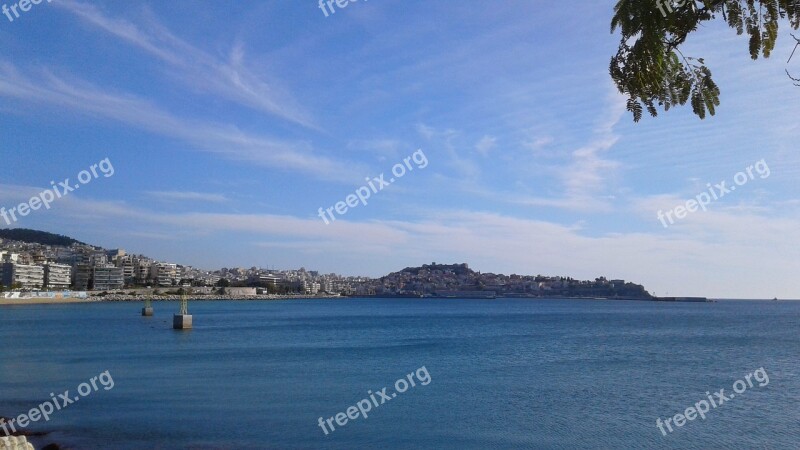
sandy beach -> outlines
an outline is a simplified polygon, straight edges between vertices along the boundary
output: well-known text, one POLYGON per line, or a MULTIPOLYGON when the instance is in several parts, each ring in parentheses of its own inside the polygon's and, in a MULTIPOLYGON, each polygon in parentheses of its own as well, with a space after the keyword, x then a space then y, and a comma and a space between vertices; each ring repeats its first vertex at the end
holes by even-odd
POLYGON ((53 298, 30 298, 16 299, 0 298, 0 306, 9 305, 22 305, 45 304, 63 304, 86 303, 93 303, 98 301, 93 299, 69 298, 63 298, 59 299, 53 298))
MULTIPOLYGON (((71 304, 80 303, 119 302, 144 302, 147 297, 137 296, 107 295, 109 296, 91 296, 88 298, 34 298, 14 299, 0 298, 0 306, 37 305, 71 304)), ((338 299, 346 297, 331 295, 322 296, 286 295, 267 295, 245 296, 207 295, 209 296, 190 296, 189 301, 209 301, 232 300, 279 300, 322 299, 338 299)), ((169 295, 167 296, 159 296, 150 298, 151 302, 172 301, 179 301, 181 296, 169 295)))

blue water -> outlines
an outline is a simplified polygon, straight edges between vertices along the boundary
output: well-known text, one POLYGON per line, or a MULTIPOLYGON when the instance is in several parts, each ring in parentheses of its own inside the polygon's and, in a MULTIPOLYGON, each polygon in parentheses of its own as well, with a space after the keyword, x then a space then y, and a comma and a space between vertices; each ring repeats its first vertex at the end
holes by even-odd
POLYGON ((78 385, 108 369, 114 381, 114 389, 94 392, 54 414, 49 423, 35 423, 29 429, 50 432, 36 443, 56 442, 68 448, 83 449, 401 448, 452 449, 549 448, 738 448, 771 449, 800 447, 800 302, 723 302, 708 304, 550 300, 468 300, 356 299, 254 302, 191 302, 196 329, 182 332, 171 330, 171 314, 179 309, 176 303, 155 303, 156 317, 139 317, 140 304, 122 303, 0 307, 0 416, 18 416, 66 389, 74 397, 78 385), (655 420, 671 417, 722 388, 730 394, 733 383, 763 366, 770 384, 753 387, 710 412, 663 436, 655 420), (412 387, 357 419, 325 435, 318 425, 318 417, 332 417, 385 386, 393 393, 395 381, 425 366, 431 383, 412 387))

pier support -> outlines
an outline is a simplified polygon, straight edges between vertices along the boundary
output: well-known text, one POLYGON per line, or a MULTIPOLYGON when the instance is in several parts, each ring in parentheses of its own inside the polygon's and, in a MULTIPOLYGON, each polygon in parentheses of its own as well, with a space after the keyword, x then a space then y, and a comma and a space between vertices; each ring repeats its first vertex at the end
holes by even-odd
POLYGON ((142 309, 142 316, 148 317, 153 316, 154 311, 151 304, 151 300, 149 297, 145 299, 145 303, 143 308, 142 309))
POLYGON ((193 319, 192 315, 188 314, 188 299, 187 295, 185 291, 181 295, 181 300, 180 313, 174 315, 173 320, 173 328, 178 330, 187 329, 193 329, 193 319))
POLYGON ((193 316, 186 314, 187 315, 181 314, 175 314, 173 317, 173 328, 178 330, 185 329, 192 329, 193 325, 193 316))

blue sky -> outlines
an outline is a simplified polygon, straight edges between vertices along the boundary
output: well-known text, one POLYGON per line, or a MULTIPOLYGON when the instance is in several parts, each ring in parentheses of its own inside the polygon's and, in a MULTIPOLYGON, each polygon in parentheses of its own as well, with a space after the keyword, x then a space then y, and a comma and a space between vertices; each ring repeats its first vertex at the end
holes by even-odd
POLYGON ((314 1, 261 1, 93 2, 56 0, 35 5, 12 22, 0 15, 0 207, 11 208, 50 186, 108 157, 115 175, 99 178, 12 225, 65 234, 87 242, 204 268, 266 266, 374 276, 429 262, 468 262, 473 269, 490 272, 620 278, 639 282, 657 294, 750 298, 800 297, 798 111, 800 92, 786 77, 784 68, 800 70, 800 60, 785 64, 794 44, 785 26, 771 60, 750 61, 746 40, 720 24, 710 24, 691 37, 683 52, 705 58, 723 91, 717 116, 701 121, 684 107, 634 125, 607 73, 619 39, 608 32, 613 2, 576 1, 560 7, 546 1, 462 2, 458 1, 360 0, 326 17, 314 1), (655 214, 674 208, 721 181, 764 159, 771 175, 753 179, 721 199, 665 228, 655 214), (378 174, 386 173, 420 148, 429 164, 410 172, 327 226, 317 209, 332 207, 378 174))

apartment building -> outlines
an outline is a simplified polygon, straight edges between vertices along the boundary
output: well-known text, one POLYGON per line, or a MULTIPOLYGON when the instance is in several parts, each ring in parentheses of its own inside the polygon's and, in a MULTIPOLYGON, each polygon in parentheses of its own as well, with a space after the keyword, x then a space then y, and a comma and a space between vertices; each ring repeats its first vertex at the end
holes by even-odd
POLYGON ((157 263, 155 266, 155 280, 158 286, 173 286, 173 280, 175 280, 177 276, 177 265, 168 263, 157 263))
POLYGON ((14 263, 18 262, 18 254, 5 251, 0 251, 0 263, 14 263))
POLYGON ((72 267, 68 265, 57 264, 53 263, 48 263, 44 265, 44 285, 46 289, 67 289, 71 286, 72 272, 72 267))
POLYGON ((302 283, 303 291, 307 294, 316 295, 320 290, 320 283, 316 282, 303 281, 302 283))
POLYGON ((72 282, 74 289, 81 291, 85 291, 90 289, 90 285, 92 276, 92 266, 87 263, 78 263, 73 266, 72 276, 73 282, 72 282))
POLYGON ((92 289, 104 291, 111 290, 122 289, 124 286, 123 270, 110 264, 103 265, 97 265, 92 268, 92 289))
POLYGON ((135 270, 136 262, 133 256, 127 255, 122 255, 124 256, 119 256, 114 259, 115 265, 122 270, 124 282, 127 284, 133 284, 136 274, 135 270))
POLYGON ((18 282, 22 289, 39 289, 43 287, 44 281, 44 268, 40 266, 11 263, 2 263, 0 266, 0 283, 9 288, 18 282))
POLYGON ((147 284, 149 279, 154 278, 151 276, 152 268, 152 262, 149 260, 141 259, 137 259, 134 268, 134 279, 136 283, 147 284))

